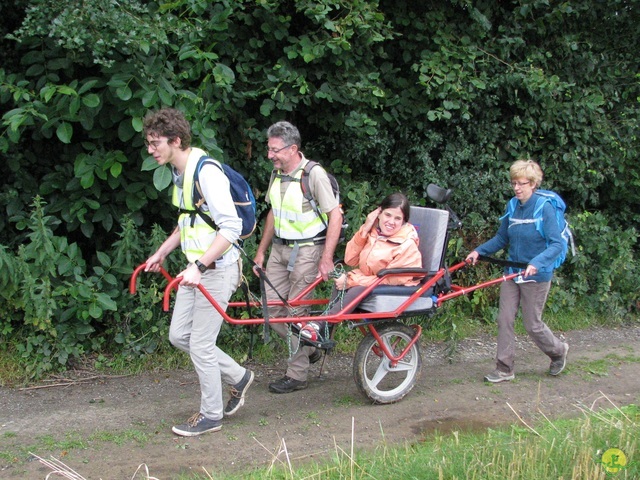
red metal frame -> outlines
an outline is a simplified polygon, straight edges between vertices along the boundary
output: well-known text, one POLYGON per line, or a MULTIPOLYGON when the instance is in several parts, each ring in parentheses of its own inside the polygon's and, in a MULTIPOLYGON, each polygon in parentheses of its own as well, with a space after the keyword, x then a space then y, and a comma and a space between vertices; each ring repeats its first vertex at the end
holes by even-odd
MULTIPOLYGON (((358 313, 345 313, 363 300, 376 287, 386 278, 393 276, 407 276, 406 271, 393 272, 380 277, 370 285, 339 312, 332 315, 322 315, 287 317, 269 317, 269 323, 284 323, 316 321, 320 320, 332 323, 338 323, 348 320, 356 322, 365 320, 369 321, 396 318, 400 317, 410 305, 418 299, 424 292, 432 287, 448 273, 453 273, 469 265, 463 261, 447 269, 443 268, 434 274, 400 305, 395 310, 386 312, 358 313)), ((374 324, 368 323, 358 327, 364 336, 369 331, 375 338, 382 351, 394 367, 405 356, 421 335, 422 329, 419 325, 412 325, 415 331, 413 338, 400 354, 395 356, 383 342, 374 324)), ((456 285, 451 285, 451 292, 439 295, 433 300, 436 308, 444 302, 479 289, 495 285, 516 277, 518 273, 507 275, 471 286, 463 287, 456 285)), ((233 318, 224 310, 220 306, 204 287, 201 283, 197 287, 213 306, 226 322, 237 325, 253 325, 266 323, 264 318, 258 317, 245 319, 233 318)), ((319 277, 296 297, 287 302, 292 307, 320 305, 328 304, 328 299, 317 299, 307 298, 323 280, 319 277)), ((165 290, 163 300, 163 310, 169 311, 171 291, 179 287, 182 277, 173 278, 167 271, 161 268, 160 272, 169 282, 165 290)), ((134 271, 130 280, 130 293, 135 295, 137 277, 145 268, 147 264, 140 264, 134 271)), ((246 308, 247 302, 229 302, 229 307, 246 308)), ((283 301, 268 301, 266 306, 284 306, 283 301)), ((261 307, 260 302, 248 302, 251 307, 261 307)))

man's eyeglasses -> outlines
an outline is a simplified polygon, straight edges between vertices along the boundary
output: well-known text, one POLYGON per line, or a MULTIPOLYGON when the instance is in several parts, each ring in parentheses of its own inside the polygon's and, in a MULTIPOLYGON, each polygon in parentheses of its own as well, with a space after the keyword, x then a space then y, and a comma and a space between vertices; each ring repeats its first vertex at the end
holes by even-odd
POLYGON ((293 146, 293 144, 290 144, 278 149, 271 148, 267 148, 267 152, 276 154, 283 150, 293 146))
POLYGON ((149 141, 145 139, 145 141, 144 142, 146 147, 155 150, 165 141, 161 140, 157 140, 149 141))
POLYGON ((524 182, 520 182, 512 181, 510 184, 512 188, 518 187, 522 187, 530 184, 532 182, 528 181, 524 182))

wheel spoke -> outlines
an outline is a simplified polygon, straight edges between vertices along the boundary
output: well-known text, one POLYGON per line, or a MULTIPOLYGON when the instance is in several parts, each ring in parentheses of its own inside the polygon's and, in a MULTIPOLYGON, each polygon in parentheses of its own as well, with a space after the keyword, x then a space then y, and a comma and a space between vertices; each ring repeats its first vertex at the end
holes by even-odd
POLYGON ((373 376, 369 382, 372 388, 377 388, 378 384, 382 381, 389 372, 388 365, 389 360, 384 356, 380 361, 378 366, 373 376))
POLYGON ((394 367, 390 367, 389 370, 393 372, 406 371, 410 371, 414 369, 415 368, 415 364, 413 362, 404 360, 403 361, 399 361, 397 365, 394 367))

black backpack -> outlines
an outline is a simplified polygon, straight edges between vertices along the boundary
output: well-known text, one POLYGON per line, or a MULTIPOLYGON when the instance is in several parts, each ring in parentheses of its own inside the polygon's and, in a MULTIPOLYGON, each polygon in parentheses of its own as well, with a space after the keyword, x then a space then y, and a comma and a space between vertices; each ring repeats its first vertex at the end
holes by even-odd
MULTIPOLYGON (((301 189, 304 197, 309 201, 317 216, 321 218, 326 229, 328 226, 321 214, 318 206, 310 191, 309 178, 311 169, 321 164, 317 162, 309 160, 303 169, 301 180, 301 189)), ((336 178, 330 173, 326 172, 331 184, 333 192, 338 202, 340 201, 339 188, 336 178)))
MULTIPOLYGON (((309 160, 303 169, 301 180, 301 189, 304 197, 309 201, 317 216, 319 216, 327 229, 328 225, 325 221, 323 216, 322 216, 318 206, 310 191, 309 178, 310 172, 315 166, 320 165, 318 162, 309 160)), ((325 170, 331 184, 332 189, 336 199, 340 202, 340 192, 339 185, 336 178, 332 174, 325 170)), ((346 237, 346 229, 349 227, 344 218, 344 213, 342 209, 342 204, 339 203, 340 209, 343 216, 343 222, 340 233, 339 242, 343 242, 346 237)))

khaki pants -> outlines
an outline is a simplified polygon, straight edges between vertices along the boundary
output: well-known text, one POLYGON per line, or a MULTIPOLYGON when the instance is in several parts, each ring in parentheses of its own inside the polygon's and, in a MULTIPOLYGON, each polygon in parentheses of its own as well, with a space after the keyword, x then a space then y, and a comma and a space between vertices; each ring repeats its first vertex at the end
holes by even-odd
MULTIPOLYGON (((247 370, 215 345, 223 321, 222 317, 198 289, 180 286, 178 290, 169 333, 170 342, 177 348, 189 353, 199 379, 201 395, 200 413, 211 420, 223 419, 223 403, 222 380, 229 385, 235 385, 241 381, 247 370)), ((224 268, 209 270, 202 275, 200 282, 225 311, 230 298, 238 285, 239 269, 237 263, 224 268)))
MULTIPOLYGON (((278 293, 284 298, 288 300, 295 297, 317 278, 318 272, 318 265, 325 245, 313 245, 300 247, 295 262, 293 270, 288 272, 287 268, 293 248, 289 246, 273 244, 266 268, 266 274, 278 293)), ((307 381, 309 365, 309 356, 315 351, 315 347, 309 346, 298 347, 298 337, 293 334, 290 338, 292 352, 296 352, 288 360, 286 375, 291 378, 301 381, 307 381)), ((275 324, 269 324, 273 330, 286 341, 289 329, 289 325, 285 323, 275 324)), ((273 307, 268 310, 271 317, 288 317, 293 315, 284 307, 273 307)), ((267 284, 267 300, 280 300, 271 287, 267 284)), ((298 311, 299 316, 307 312, 298 311)))
POLYGON ((550 282, 530 282, 518 284, 510 280, 501 284, 499 309, 497 322, 498 330, 496 367, 499 371, 510 373, 514 372, 515 346, 515 337, 514 326, 518 308, 521 307, 522 311, 523 324, 530 337, 542 352, 551 358, 560 356, 564 354, 563 342, 556 337, 542 320, 542 314, 550 288, 550 282))

